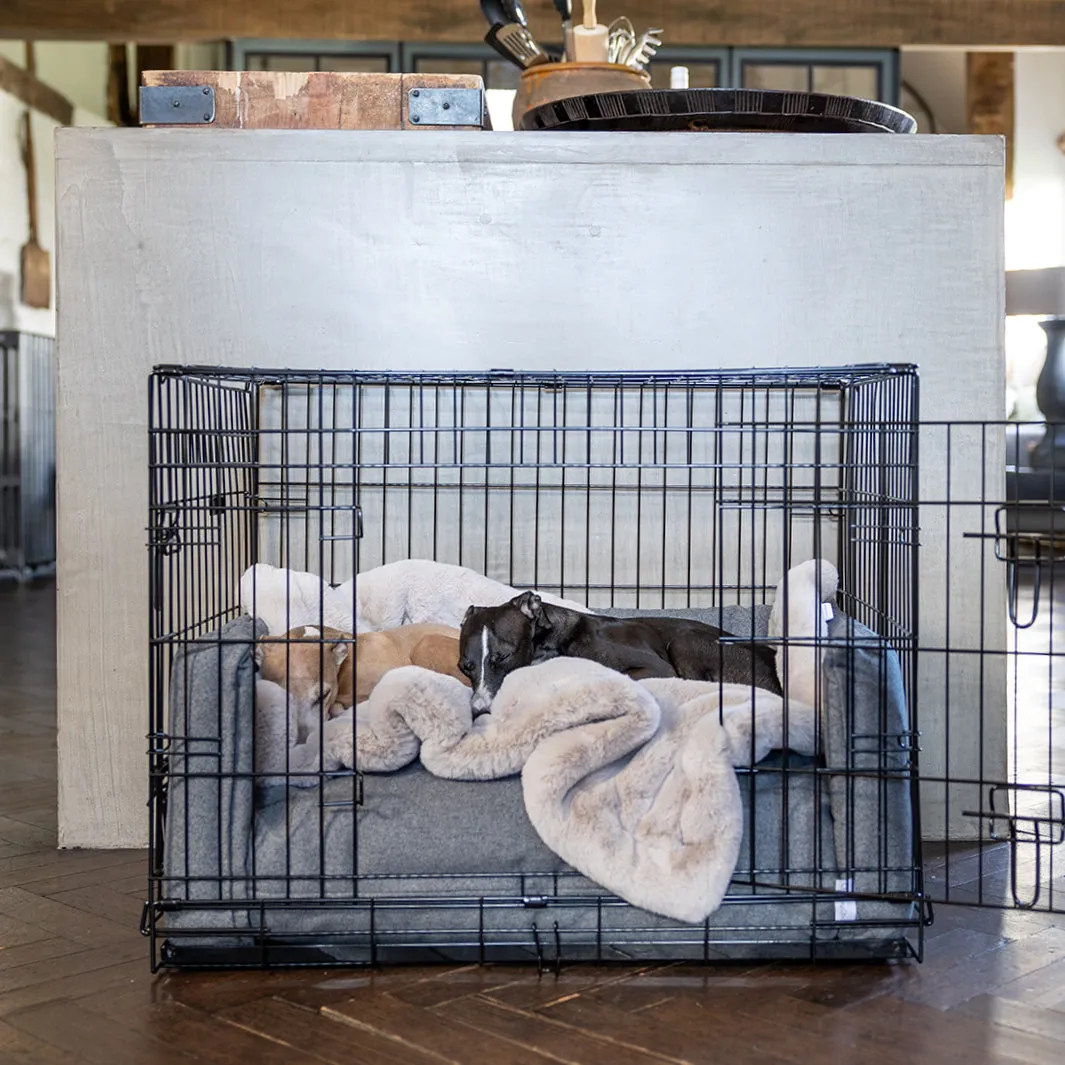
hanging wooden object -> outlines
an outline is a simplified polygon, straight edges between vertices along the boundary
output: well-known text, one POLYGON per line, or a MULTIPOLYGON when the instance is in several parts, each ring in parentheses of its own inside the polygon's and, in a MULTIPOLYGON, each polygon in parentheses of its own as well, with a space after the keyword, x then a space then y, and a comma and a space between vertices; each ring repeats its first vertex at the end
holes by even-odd
MULTIPOLYGON (((28 227, 28 239, 21 249, 21 302, 30 308, 48 309, 51 304, 51 265, 49 252, 38 243, 38 215, 36 170, 33 139, 31 113, 28 109, 23 115, 23 131, 22 150, 27 183, 28 227)), ((27 43, 27 70, 31 75, 35 74, 35 57, 32 43, 27 43)))

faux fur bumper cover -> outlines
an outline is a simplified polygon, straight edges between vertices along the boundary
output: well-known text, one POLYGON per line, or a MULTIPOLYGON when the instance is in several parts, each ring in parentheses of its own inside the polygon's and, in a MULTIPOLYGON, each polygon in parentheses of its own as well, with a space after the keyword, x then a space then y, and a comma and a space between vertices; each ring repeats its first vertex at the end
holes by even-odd
MULTIPOLYGON (((816 559, 793 568, 781 582, 769 622, 770 637, 787 636, 777 659, 787 699, 746 686, 675 680, 635 681, 584 659, 558 659, 513 672, 505 681, 488 715, 472 721, 469 690, 452 678, 411 666, 388 673, 365 703, 325 724, 325 735, 308 737, 307 755, 322 750, 324 771, 353 767, 363 772, 391 772, 418 759, 432 775, 458 780, 490 780, 521 773, 526 813, 544 843, 568 864, 633 905, 691 924, 703 920, 719 907, 737 864, 744 818, 734 766, 754 764, 778 747, 813 756, 819 745, 820 650, 815 640, 828 634, 823 604, 835 597, 838 577, 830 563, 816 559)), ((390 577, 375 571, 359 576, 357 601, 351 589, 334 589, 338 611, 355 601, 355 628, 363 630, 419 621, 456 622, 469 602, 504 602, 515 590, 459 568, 411 561, 390 577)), ((273 630, 283 627, 276 604, 286 602, 285 584, 311 576, 255 567, 256 615, 273 630)), ((289 598, 284 623, 343 622, 343 616, 297 617, 289 598)), ((320 590, 307 588, 299 592, 318 615, 320 590)))

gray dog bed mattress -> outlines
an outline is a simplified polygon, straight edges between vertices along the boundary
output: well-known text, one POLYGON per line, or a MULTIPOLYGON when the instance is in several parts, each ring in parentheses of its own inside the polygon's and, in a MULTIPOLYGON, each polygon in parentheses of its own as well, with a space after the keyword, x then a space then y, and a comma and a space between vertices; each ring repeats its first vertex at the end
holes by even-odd
MULTIPOLYGON (((170 960, 195 962, 196 949, 217 952, 261 949, 265 943, 301 945, 342 961, 401 960, 420 947, 438 958, 459 958, 475 944, 474 957, 533 956, 546 935, 569 957, 633 958, 684 957, 750 956, 825 954, 896 956, 916 924, 913 820, 904 736, 910 729, 897 657, 869 630, 837 613, 830 626, 823 668, 823 757, 814 759, 778 751, 739 776, 746 828, 732 885, 724 903, 704 924, 690 926, 622 903, 568 867, 540 841, 524 811, 520 778, 464 783, 433 776, 416 763, 396 773, 363 775, 359 804, 351 804, 357 781, 350 775, 328 779, 321 788, 256 787, 253 774, 254 623, 244 616, 193 645, 174 662, 170 694, 172 748, 165 832, 163 898, 170 960), (840 901, 824 894, 838 890, 901 898, 840 901)), ((769 608, 667 612, 707 621, 740 636, 765 635, 769 608)))

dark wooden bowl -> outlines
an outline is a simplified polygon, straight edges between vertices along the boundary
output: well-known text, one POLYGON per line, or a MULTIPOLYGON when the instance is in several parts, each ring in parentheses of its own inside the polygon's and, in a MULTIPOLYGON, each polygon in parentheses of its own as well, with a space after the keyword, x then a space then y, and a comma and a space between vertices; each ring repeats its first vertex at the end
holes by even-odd
POLYGON ((521 120, 521 130, 712 131, 738 131, 816 133, 882 133, 911 134, 917 131, 916 120, 904 111, 879 102, 826 94, 745 89, 663 89, 597 93, 552 101, 528 111, 521 120))

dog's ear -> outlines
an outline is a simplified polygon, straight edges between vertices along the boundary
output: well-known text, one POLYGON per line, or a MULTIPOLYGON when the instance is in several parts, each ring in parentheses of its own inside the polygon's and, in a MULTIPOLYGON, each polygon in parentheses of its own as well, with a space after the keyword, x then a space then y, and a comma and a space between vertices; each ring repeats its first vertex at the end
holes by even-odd
POLYGON ((335 660, 336 666, 340 666, 350 653, 354 637, 352 635, 330 627, 325 627, 321 633, 322 637, 329 641, 328 648, 335 660))
POLYGON ((477 608, 471 604, 467 609, 460 624, 460 628, 465 625, 474 613, 477 608))
POLYGON ((546 619, 544 615, 542 598, 534 592, 526 591, 512 601, 525 616, 533 621, 534 625, 540 627, 546 627, 546 619))

